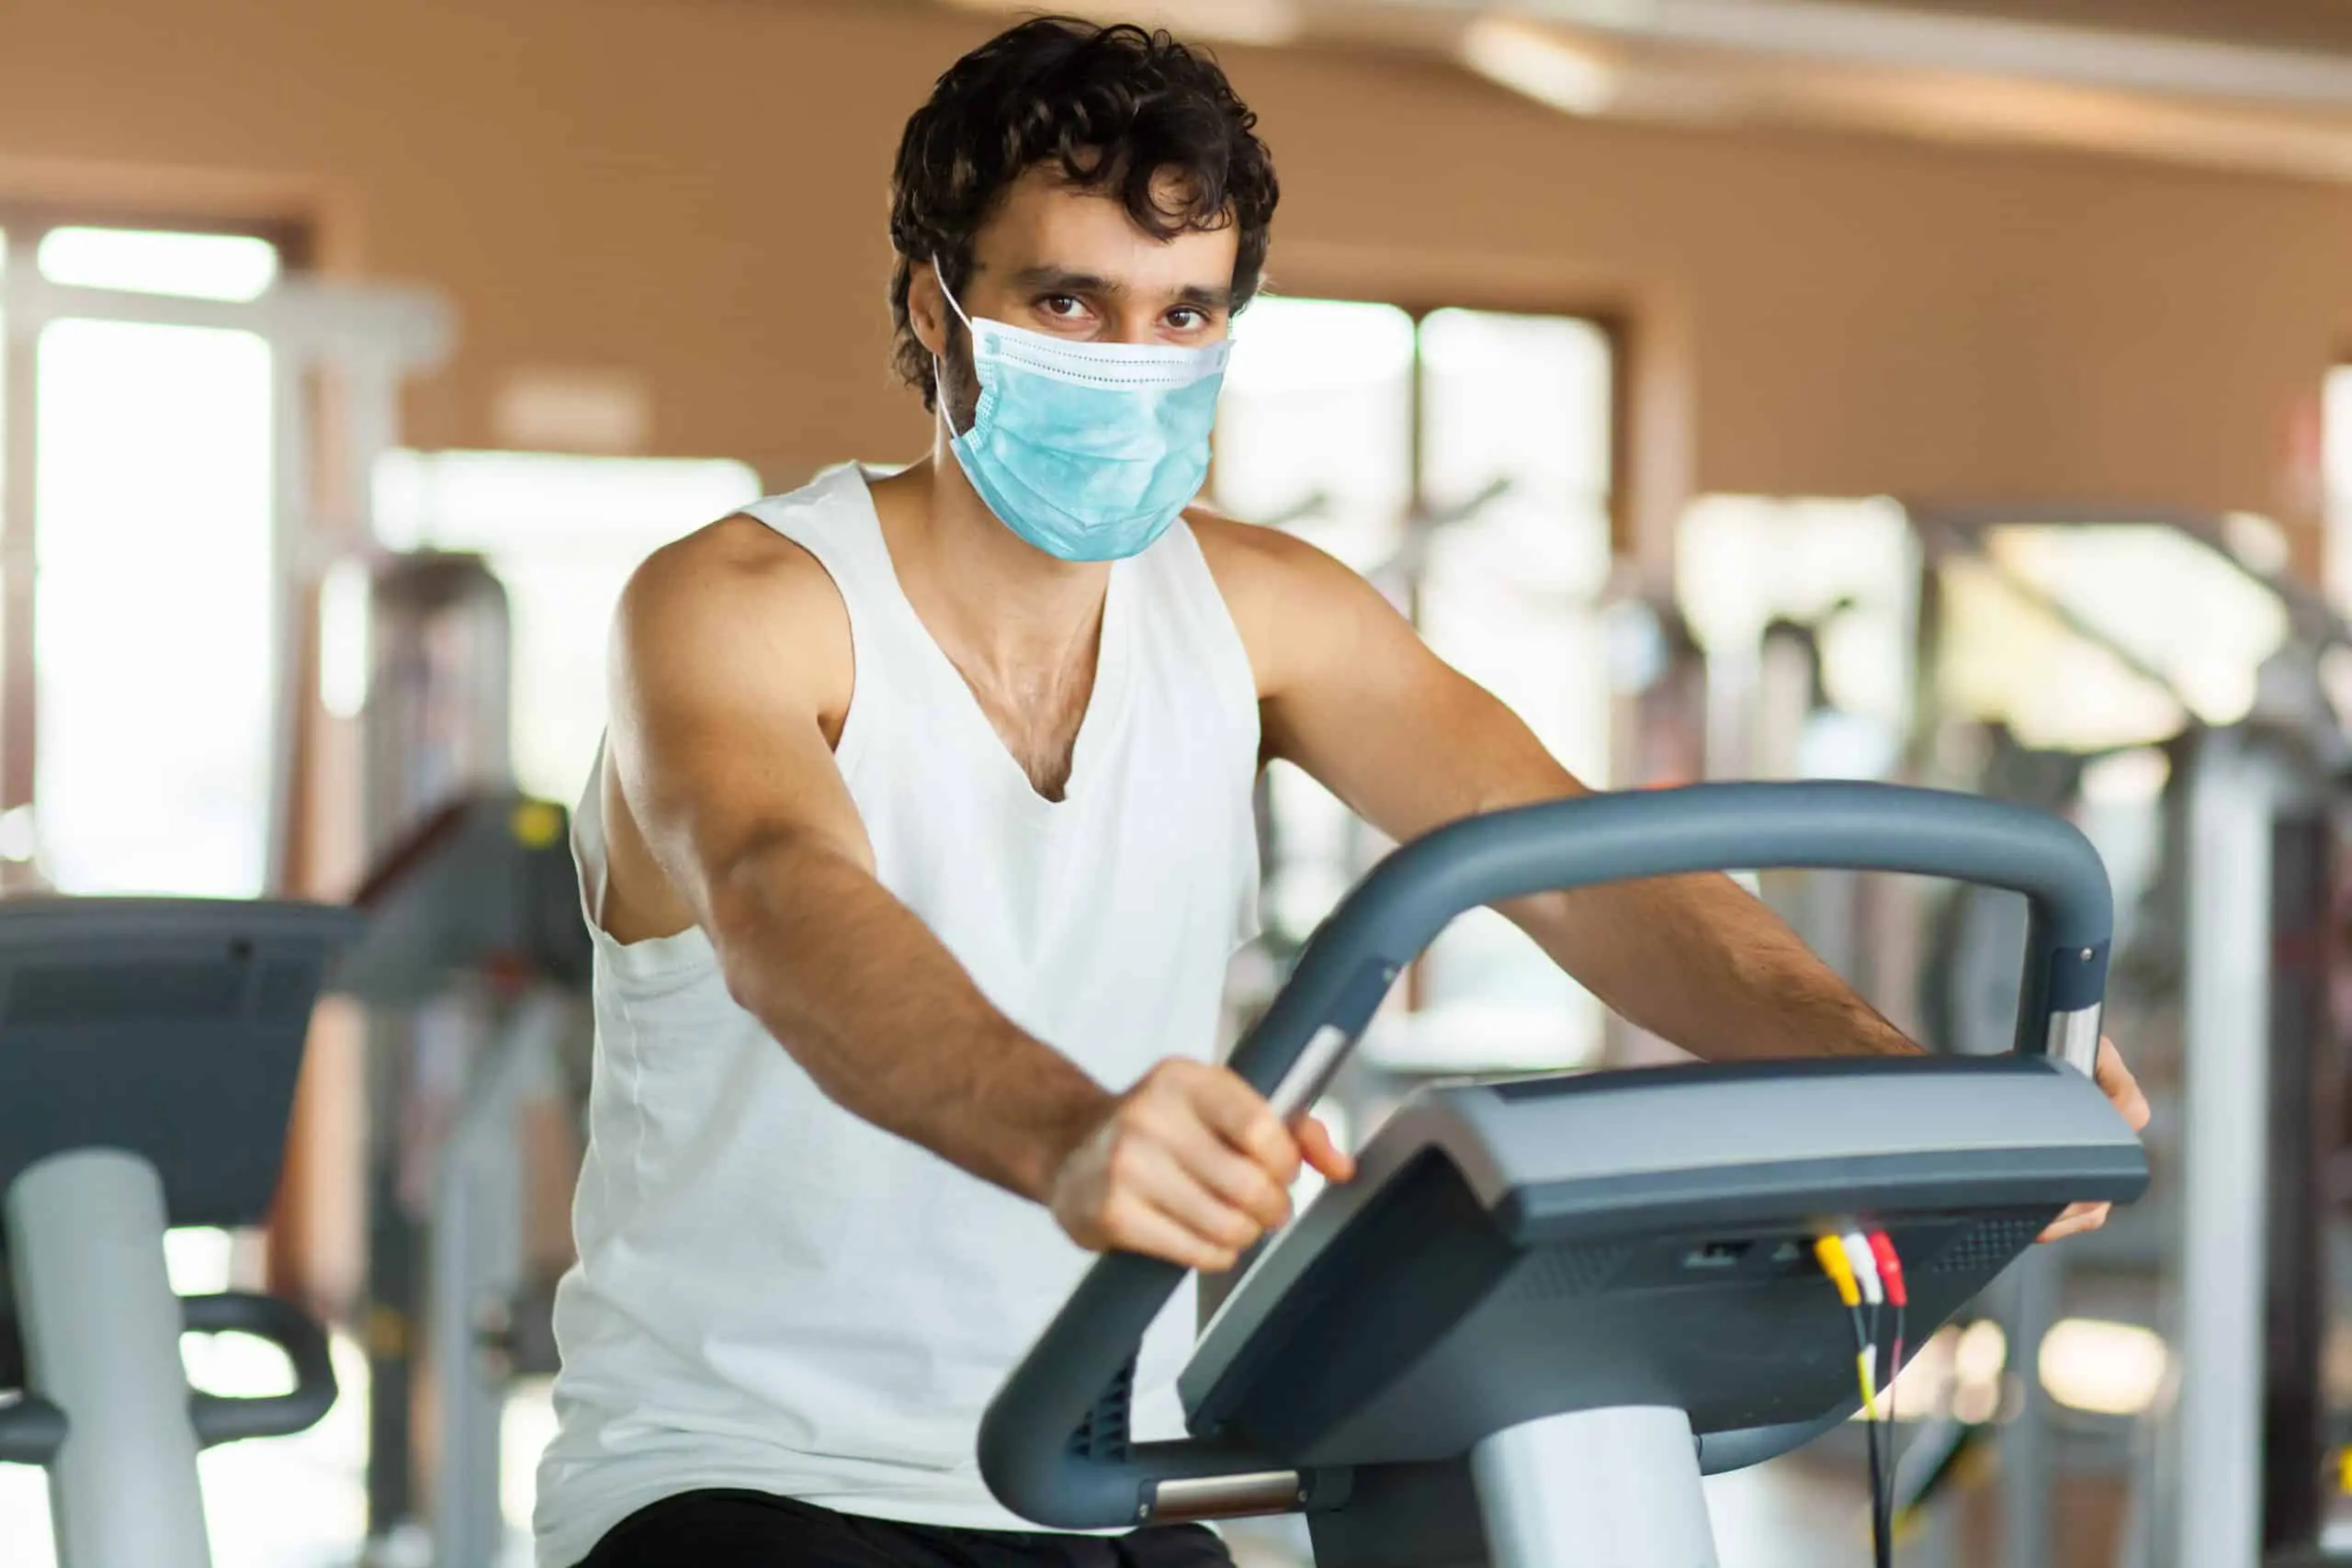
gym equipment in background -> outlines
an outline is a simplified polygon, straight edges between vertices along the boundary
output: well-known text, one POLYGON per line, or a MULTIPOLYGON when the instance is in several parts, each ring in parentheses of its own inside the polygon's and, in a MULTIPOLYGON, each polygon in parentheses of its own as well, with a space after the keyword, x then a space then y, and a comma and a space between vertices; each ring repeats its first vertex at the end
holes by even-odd
MULTIPOLYGON (((377 1364, 426 1368, 436 1418, 433 1450, 413 1454, 406 1412, 374 1422, 378 1441, 398 1444, 370 1457, 379 1481, 395 1469, 404 1496, 412 1462, 426 1474, 432 1561, 439 1568, 490 1568, 503 1553, 501 1428, 506 1395, 515 1375, 556 1370, 550 1315, 555 1269, 532 1267, 526 1117, 536 1101, 544 1125, 569 1134, 575 1124, 564 1057, 588 1036, 585 1002, 592 956, 562 807, 509 793, 465 796, 432 815, 384 856, 353 899, 367 930, 333 973, 330 987, 368 1004, 385 1038, 399 1041, 414 1075, 401 1103, 405 1147, 384 1151, 388 1200, 410 1185, 401 1169, 413 1159, 426 1223, 416 1227, 422 1267, 408 1278, 414 1294, 394 1301, 378 1284, 377 1312, 402 1326, 377 1348, 377 1364), (420 1105, 435 1107, 434 1126, 423 1137, 412 1122, 420 1105)), ((570 1170, 554 1201, 568 1206, 570 1170)))
POLYGON ((1100 1259, 991 1403, 978 1438, 982 1475, 1006 1506, 1043 1525, 1069 1529, 1250 1514, 1306 1512, 1321 1568, 1543 1568, 1589 1561, 1621 1568, 1712 1568, 1715 1552, 1699 1479, 1801 1447, 1860 1407, 1847 1314, 1813 1258, 1817 1237, 1862 1226, 1890 1232, 1908 1268, 1917 1341, 1980 1291, 2070 1201, 2131 1200, 2148 1180, 2140 1144, 2086 1076, 2098 1046, 2111 913, 2106 874, 2088 841, 2052 817, 1979 798, 1868 784, 1725 784, 1551 803, 1462 821, 1398 850, 1327 921, 1232 1065, 1289 1119, 1312 1105, 1402 968, 1459 912, 1500 899, 1643 876, 1731 868, 1827 866, 1955 877, 2023 892, 2033 908, 2013 1055, 1709 1066, 1421 1089, 1363 1150, 1358 1179, 1325 1193, 1263 1252, 1207 1326, 1180 1382, 1190 1438, 1137 1444, 1127 1421, 1136 1348, 1183 1276, 1176 1266, 1130 1254, 1100 1259))
POLYGON ((168 1225, 242 1226, 260 1223, 273 1199, 311 1008, 330 955, 360 924, 350 910, 308 905, 212 900, 37 898, 0 905, 0 1172, 7 1291, 0 1299, 0 1388, 23 1391, 0 1411, 0 1459, 47 1466, 60 1568, 209 1568, 210 1558, 195 1459, 203 1446, 305 1430, 325 1414, 337 1393, 323 1331, 287 1301, 239 1292, 177 1298, 166 1279, 163 1233, 168 1225), (283 1395, 235 1399, 190 1392, 180 1356, 183 1332, 241 1332, 277 1343, 291 1361, 297 1386, 283 1395))
MULTIPOLYGON (((2346 1390, 2329 1385, 2325 1344, 2352 1293, 2344 1268, 2346 1177, 2352 1142, 2342 977, 2346 953, 2337 871, 2347 832, 2346 674, 2352 674, 2352 629, 2270 556, 2243 521, 2105 510, 1914 509, 1927 562, 1925 626, 1954 622, 1990 589, 2038 615, 2086 675, 2096 662, 2115 691, 2170 705, 2174 729, 2140 747, 2162 790, 2140 811, 2144 876, 2119 930, 2114 1000, 2130 1010, 2133 1058, 2159 1113, 2150 1145, 2156 1180, 2144 1210, 2064 1258, 2112 1313, 2136 1278, 2145 1322, 2165 1337, 2170 1370, 2152 1407, 2127 1427, 2129 1496, 2115 1568, 2245 1568, 2352 1561, 2330 1526, 2340 1506, 2346 1390), (2270 624, 2242 672, 2190 664, 2180 628, 2150 591, 2194 573, 2216 624, 2270 624), (2070 556, 2097 550, 2115 540, 2109 570, 2086 572, 2070 556), (2218 705, 2215 673, 2244 675, 2233 704, 2218 705)), ((2020 1568, 2054 1562, 2047 1482, 2062 1454, 2078 1462, 2105 1423, 2055 1407, 2033 1378, 2025 1407, 2000 1433, 2002 1455, 2027 1452, 2038 1506, 2008 1522, 2004 1559, 2020 1568)), ((2115 808, 2090 800, 2085 774, 2123 749, 2114 742, 2075 760, 2044 751, 2030 770, 2036 803, 2077 809, 2116 861, 2132 859, 2115 808)), ((1986 973, 1985 952, 2015 947, 1984 898, 1961 900, 1938 967, 1986 973)), ((2056 1316, 2061 1282, 2050 1258, 2018 1294, 2011 1343, 2031 1347, 2056 1316)), ((1987 791, 2018 794, 2020 747, 1996 735, 1987 791)), ((1981 983, 1953 987, 1962 1016, 1990 1011, 1981 983)), ((2018 1515, 2019 1488, 2005 1464, 2002 1485, 2018 1515)))

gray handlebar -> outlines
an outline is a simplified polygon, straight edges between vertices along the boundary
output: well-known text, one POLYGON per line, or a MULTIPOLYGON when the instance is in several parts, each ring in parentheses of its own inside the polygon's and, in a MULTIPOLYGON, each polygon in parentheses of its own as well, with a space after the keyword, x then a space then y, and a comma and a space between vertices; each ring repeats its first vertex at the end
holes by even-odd
POLYGON ((184 1327, 187 1332, 247 1334, 277 1345, 287 1356, 295 1377, 295 1388, 281 1395, 226 1396, 199 1392, 190 1394, 190 1419, 200 1448, 254 1438, 283 1436, 306 1430, 323 1417, 337 1398, 338 1388, 324 1329, 293 1303, 277 1298, 243 1292, 225 1292, 181 1298, 184 1327))
MULTIPOLYGON (((2042 1053, 2054 1038, 2096 1037, 2112 919, 2110 886, 2098 854, 2075 828, 2043 812, 1975 796, 1876 784, 1727 784, 1586 797, 1521 807, 1456 822, 1402 847, 1375 868, 1315 934, 1286 986, 1230 1059, 1232 1067, 1289 1115, 1305 1109, 1352 1046, 1399 972, 1460 912, 1542 892, 1661 875, 1747 868, 1843 868, 1933 875, 2010 889, 2027 896, 2031 910, 2016 1038, 2019 1052, 2042 1053)), ((1133 1446, 1126 1438, 1124 1399, 1106 1400, 1184 1271, 1159 1260, 1117 1253, 1100 1258, 989 1405, 979 1430, 979 1467, 993 1494, 1014 1512, 1053 1529, 1105 1529, 1153 1517, 1159 1483, 1226 1477, 1246 1490, 1285 1470, 1279 1461, 1208 1439, 1133 1446)), ((1297 1478, 1296 1504, 1322 1486, 1345 1487, 1344 1476, 1297 1478)))

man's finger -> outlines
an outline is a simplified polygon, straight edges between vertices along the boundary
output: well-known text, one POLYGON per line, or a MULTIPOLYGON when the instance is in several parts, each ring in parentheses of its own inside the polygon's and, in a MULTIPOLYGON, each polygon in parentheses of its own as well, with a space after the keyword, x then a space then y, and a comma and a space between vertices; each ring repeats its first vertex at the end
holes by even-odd
POLYGON ((1295 1129, 1296 1139, 1306 1163, 1329 1181, 1345 1182, 1353 1179, 1356 1165, 1351 1156, 1338 1147, 1328 1128, 1320 1120, 1310 1116, 1301 1119, 1295 1129))
POLYGON ((2103 1038, 2095 1066, 2095 1080, 2134 1131, 2144 1130, 2151 1117, 2151 1109, 2134 1077, 2111 1042, 2103 1038))
POLYGON ((1284 1186, 1296 1178, 1299 1151, 1295 1141, 1263 1098, 1231 1070, 1216 1067, 1190 1085, 1192 1100, 1204 1122, 1284 1186))
POLYGON ((2111 1211, 2111 1204, 2102 1203, 2080 1203, 2070 1206, 2037 1238, 2040 1243, 2050 1243, 2100 1228, 2106 1222, 2111 1211))
POLYGON ((1136 1196, 1119 1202, 1104 1218, 1111 1249, 1134 1252, 1171 1261, 1184 1268, 1215 1273, 1229 1270, 1238 1259, 1239 1248, 1222 1246, 1203 1237, 1160 1208, 1136 1196))
MULTIPOLYGON (((1253 1243, 1267 1226, 1258 1203, 1242 1202, 1204 1178, 1183 1151, 1140 1140, 1126 1156, 1118 1176, 1123 1190, 1144 1200, 1210 1245, 1238 1249, 1253 1243)), ((1251 1181, 1269 1187, 1261 1172, 1209 1139, 1200 1139, 1238 1173, 1239 1185, 1254 1199, 1258 1191, 1246 1184, 1251 1181)), ((1272 1196, 1279 1201, 1283 1196, 1277 1189, 1272 1196)))
POLYGON ((1233 1145, 1203 1120, 1196 1102, 1189 1114, 1170 1118, 1160 1133, 1167 1154, 1186 1179, 1216 1200, 1237 1210, 1261 1229, 1271 1230, 1287 1223, 1289 1216, 1288 1182, 1295 1177, 1298 1156, 1286 1131, 1281 1134, 1288 1152, 1281 1167, 1287 1176, 1267 1168, 1233 1145))

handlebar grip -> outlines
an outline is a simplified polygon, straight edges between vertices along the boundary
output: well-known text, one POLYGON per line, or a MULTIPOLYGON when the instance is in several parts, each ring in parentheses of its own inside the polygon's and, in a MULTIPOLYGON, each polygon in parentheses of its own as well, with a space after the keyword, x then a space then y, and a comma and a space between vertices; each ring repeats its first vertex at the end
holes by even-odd
POLYGON ((191 1332, 240 1332, 277 1344, 287 1355, 295 1373, 296 1388, 283 1394, 251 1397, 222 1396, 200 1392, 191 1394, 190 1417, 200 1448, 253 1438, 291 1435, 314 1426, 332 1407, 338 1392, 325 1333, 307 1314, 285 1300, 243 1292, 182 1297, 184 1328, 191 1332))
MULTIPOLYGON (((2016 1041, 2018 1051, 2041 1053, 2057 1045, 2085 1071, 2096 1048, 2112 922, 2112 897, 2103 863, 2078 829, 2042 811, 1972 795, 1870 783, 1715 784, 1546 802, 1464 819, 1402 846, 1374 869, 1315 933, 1286 986, 1231 1057, 1230 1066, 1288 1117, 1305 1110, 1345 1057, 1400 971, 1460 912, 1538 893, 1672 874, 1781 868, 1874 870, 1931 875, 2011 889, 2028 897, 2030 915, 2016 1041)), ((1133 1448, 1070 1440, 1183 1278, 1180 1268, 1136 1256, 1100 1258, 990 1404, 979 1429, 979 1467, 993 1494, 1017 1514, 1057 1529, 1109 1528, 1149 1515, 1154 1482, 1281 1470, 1280 1463, 1200 1440, 1133 1448)))

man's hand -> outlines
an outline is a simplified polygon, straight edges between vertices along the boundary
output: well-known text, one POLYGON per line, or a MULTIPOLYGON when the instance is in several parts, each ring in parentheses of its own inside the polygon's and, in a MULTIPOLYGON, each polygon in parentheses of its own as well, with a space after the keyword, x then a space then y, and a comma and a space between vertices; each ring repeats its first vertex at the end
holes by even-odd
MULTIPOLYGON (((2135 1133, 2143 1131, 2151 1118, 2150 1107, 2137 1083, 2112 1043, 2102 1039, 2096 1063, 2095 1080, 2135 1133)), ((2039 1241, 2048 1243, 2099 1228, 2106 1222, 2112 1206, 2107 1203, 2077 1203, 2067 1208, 2041 1235, 2039 1241)))
POLYGON ((1318 1121, 1304 1118, 1295 1133, 1278 1120, 1269 1103, 1237 1075, 1225 1067, 1171 1058, 1156 1066, 1078 1141, 1054 1176, 1047 1202, 1056 1219, 1072 1238, 1090 1250, 1139 1252, 1211 1273, 1230 1269, 1246 1248, 1289 1218, 1288 1189, 1305 1162, 1335 1182, 1349 1179, 1355 1167, 1318 1121))

